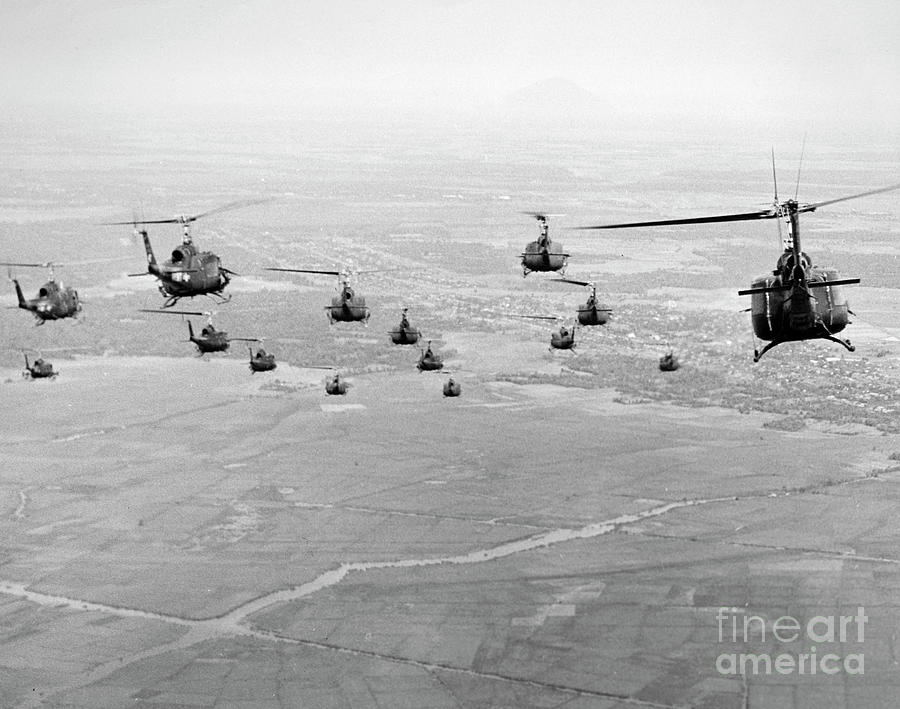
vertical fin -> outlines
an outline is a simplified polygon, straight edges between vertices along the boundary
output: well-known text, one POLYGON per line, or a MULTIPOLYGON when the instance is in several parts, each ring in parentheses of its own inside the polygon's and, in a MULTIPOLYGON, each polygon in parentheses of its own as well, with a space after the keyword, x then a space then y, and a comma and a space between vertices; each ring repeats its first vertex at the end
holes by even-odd
POLYGON ((803 156, 804 156, 806 139, 807 135, 804 131, 804 135, 801 148, 800 158, 798 164, 798 170, 795 191, 794 199, 796 200, 799 192, 799 187, 803 156))
POLYGON ((23 309, 30 310, 27 302, 24 297, 23 293, 19 284, 17 280, 13 278, 13 283, 14 283, 18 301, 18 307, 23 309))

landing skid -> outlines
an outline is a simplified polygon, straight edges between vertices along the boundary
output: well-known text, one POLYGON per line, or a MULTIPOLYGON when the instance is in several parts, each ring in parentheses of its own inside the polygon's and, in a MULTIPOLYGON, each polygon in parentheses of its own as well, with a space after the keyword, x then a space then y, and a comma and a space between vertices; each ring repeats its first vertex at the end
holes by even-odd
POLYGON ((852 345, 849 340, 844 340, 832 335, 828 335, 823 338, 841 345, 851 352, 855 352, 855 346, 852 345))
POLYGON ((204 294, 206 295, 215 301, 217 305, 226 303, 230 302, 232 295, 225 296, 220 292, 213 292, 215 293, 204 294), (218 300, 215 299, 218 298, 218 300))
MULTIPOLYGON (((809 338, 812 339, 824 339, 841 345, 851 352, 855 352, 855 346, 852 345, 849 340, 845 340, 829 334, 830 335, 824 335, 819 338, 809 338)), ((768 342, 761 351, 755 349, 754 352, 753 362, 755 363, 759 361, 765 353, 780 344, 784 343, 786 341, 784 340, 768 342)))
MULTIPOLYGON (((213 299, 216 305, 218 305, 230 302, 232 295, 225 296, 220 292, 215 292, 213 293, 196 294, 199 295, 204 295, 213 299)), ((197 296, 193 295, 189 295, 185 296, 181 295, 169 296, 162 306, 163 309, 172 307, 181 299, 187 297, 193 298, 197 296)))

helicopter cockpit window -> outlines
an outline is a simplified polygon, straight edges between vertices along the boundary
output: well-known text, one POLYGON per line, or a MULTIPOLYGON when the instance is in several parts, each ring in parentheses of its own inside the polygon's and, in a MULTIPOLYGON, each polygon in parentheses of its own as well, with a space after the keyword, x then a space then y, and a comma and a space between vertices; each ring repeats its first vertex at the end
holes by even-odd
POLYGON ((49 294, 46 288, 42 287, 41 286, 38 293, 41 298, 47 297, 49 294))
POLYGON ((173 263, 181 262, 184 257, 183 252, 179 249, 174 249, 172 253, 171 259, 173 263))

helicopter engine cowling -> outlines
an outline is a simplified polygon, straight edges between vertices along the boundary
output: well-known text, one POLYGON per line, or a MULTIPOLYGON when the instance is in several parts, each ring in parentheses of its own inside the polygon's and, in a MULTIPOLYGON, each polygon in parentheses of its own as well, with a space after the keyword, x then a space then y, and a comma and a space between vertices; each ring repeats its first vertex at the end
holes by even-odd
MULTIPOLYGON (((769 341, 774 339, 781 329, 781 321, 786 293, 781 291, 772 291, 763 293, 755 293, 751 295, 751 317, 754 333, 759 339, 769 341)), ((777 287, 781 284, 780 276, 765 275, 754 279, 751 285, 752 289, 777 287)))
MULTIPOLYGON (((849 305, 847 297, 841 285, 810 288, 816 299, 815 307, 817 315, 831 333, 841 332, 849 323, 849 305)), ((809 282, 811 286, 817 282, 838 280, 840 277, 837 271, 832 269, 824 269, 820 271, 816 268, 811 275, 809 282)))

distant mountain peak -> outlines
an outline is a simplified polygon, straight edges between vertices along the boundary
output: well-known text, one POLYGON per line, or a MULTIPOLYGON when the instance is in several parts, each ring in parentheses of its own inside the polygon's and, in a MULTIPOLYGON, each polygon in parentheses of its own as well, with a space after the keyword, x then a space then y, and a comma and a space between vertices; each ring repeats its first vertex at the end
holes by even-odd
POLYGON ((575 82, 565 77, 553 77, 537 81, 507 94, 502 101, 502 108, 505 113, 516 115, 527 114, 543 118, 588 117, 601 118, 609 111, 609 104, 599 95, 584 88, 575 82))

